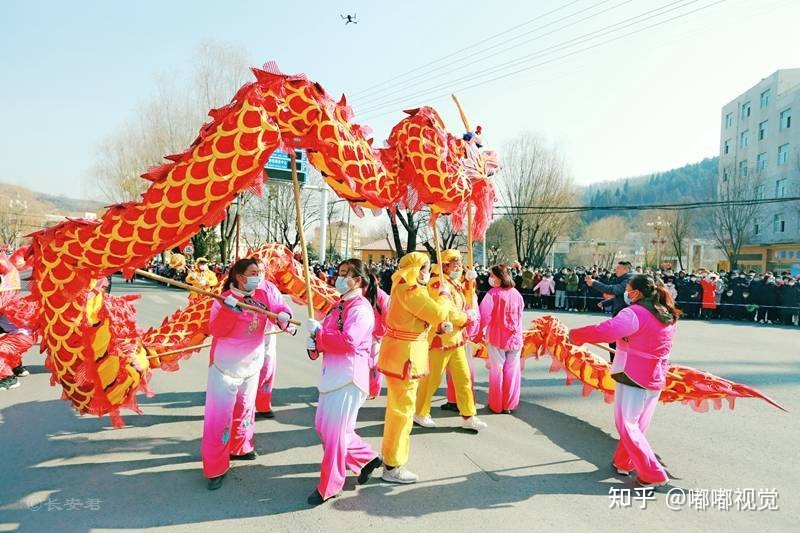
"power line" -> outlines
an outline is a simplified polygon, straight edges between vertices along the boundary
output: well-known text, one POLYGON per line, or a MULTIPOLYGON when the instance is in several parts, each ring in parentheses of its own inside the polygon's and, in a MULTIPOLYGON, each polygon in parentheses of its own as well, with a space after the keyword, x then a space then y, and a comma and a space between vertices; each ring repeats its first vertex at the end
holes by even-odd
MULTIPOLYGON (((607 3, 611 0, 604 0, 588 7, 545 24, 528 31, 472 53, 464 57, 459 58, 453 61, 459 63, 476 56, 485 54, 496 48, 530 34, 546 28, 557 23, 581 14, 603 4, 607 3)), ((615 5, 556 29, 499 51, 491 55, 501 54, 554 33, 612 10, 631 2, 633 0, 625 0, 615 5)), ((472 65, 464 65, 454 69, 442 71, 438 68, 423 70, 419 69, 409 72, 415 75, 400 82, 389 94, 404 91, 403 86, 407 86, 411 81, 423 78, 430 79, 430 74, 436 72, 436 78, 472 65)), ((367 100, 379 100, 388 93, 372 91, 374 96, 361 96, 367 100)), ((354 95, 352 97, 356 103, 362 103, 359 98, 354 95)))
MULTIPOLYGON (((447 93, 440 94, 434 98, 442 98, 454 91, 461 92, 507 78, 526 71, 581 53, 641 32, 685 17, 695 13, 725 2, 727 0, 718 0, 712 3, 690 11, 633 31, 595 44, 591 46, 579 49, 563 55, 492 78, 468 85, 457 87, 451 87, 447 93)), ((396 107, 391 107, 391 110, 380 113, 373 113, 361 119, 365 121, 392 113, 397 111, 396 107)))
MULTIPOLYGON (((408 99, 415 98, 433 91, 450 87, 455 83, 473 80, 478 77, 494 74, 516 65, 523 64, 541 57, 547 56, 625 29, 642 23, 648 20, 659 17, 676 10, 682 9, 700 0, 678 0, 644 12, 640 14, 548 47, 533 52, 505 62, 476 74, 469 74, 405 96, 384 101, 368 104, 363 112, 369 113, 378 109, 385 105, 400 103, 408 99)), ((665 23, 673 19, 666 19, 665 23)))
MULTIPOLYGON (((425 64, 417 68, 405 72, 362 90, 349 95, 353 98, 371 91, 373 89, 383 86, 407 75, 415 73, 420 69, 433 65, 457 55, 464 51, 469 50, 500 36, 525 26, 531 23, 546 17, 551 14, 555 13, 577 3, 582 0, 575 0, 565 5, 557 8, 517 25, 483 39, 425 64)), ((611 0, 604 0, 603 3, 611 0)))
POLYGON ((539 206, 535 205, 527 206, 499 205, 495 208, 502 211, 507 215, 552 214, 597 211, 633 211, 656 210, 674 211, 698 209, 716 207, 742 207, 793 202, 800 201, 800 196, 793 197, 771 198, 737 200, 726 200, 684 203, 660 204, 621 205, 603 206, 539 206))

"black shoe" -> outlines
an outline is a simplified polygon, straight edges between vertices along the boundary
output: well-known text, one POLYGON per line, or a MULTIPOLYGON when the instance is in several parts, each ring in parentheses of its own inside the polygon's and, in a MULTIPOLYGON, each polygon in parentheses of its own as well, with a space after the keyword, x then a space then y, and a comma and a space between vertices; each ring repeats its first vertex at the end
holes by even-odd
POLYGON ((332 496, 327 499, 324 499, 319 492, 315 489, 307 499, 308 504, 313 506, 317 506, 323 503, 328 500, 335 498, 337 495, 332 496))
POLYGON ((503 410, 503 414, 505 414, 509 415, 513 414, 513 410, 507 409, 508 410, 503 410))
POLYGON ((442 410, 456 412, 460 412, 456 403, 447 402, 447 403, 442 404, 440 407, 442 410))
POLYGON ((5 378, 0 379, 0 390, 8 390, 16 388, 20 386, 20 384, 16 376, 11 375, 5 378))
POLYGON ((240 455, 230 455, 230 460, 235 461, 251 461, 257 459, 257 454, 255 450, 248 453, 240 455))
POLYGON ((382 457, 378 456, 365 465, 362 469, 358 476, 358 484, 362 485, 369 481, 371 475, 374 470, 383 465, 382 457))
POLYGON ((256 414, 256 418, 259 419, 274 419, 275 415, 273 411, 271 409, 270 411, 264 412, 257 412, 256 414))
POLYGON ((18 377, 25 377, 30 375, 30 373, 25 366, 21 365, 16 367, 13 370, 14 375, 18 377))
POLYGON ((216 490, 220 488, 224 477, 224 473, 223 475, 211 478, 208 481, 208 490, 216 490))

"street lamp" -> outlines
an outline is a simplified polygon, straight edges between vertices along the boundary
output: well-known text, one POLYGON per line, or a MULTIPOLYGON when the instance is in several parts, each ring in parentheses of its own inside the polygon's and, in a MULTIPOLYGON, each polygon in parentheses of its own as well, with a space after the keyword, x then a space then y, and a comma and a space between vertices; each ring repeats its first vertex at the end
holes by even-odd
POLYGON ((656 269, 661 265, 661 246, 666 243, 666 240, 661 238, 661 232, 671 225, 668 221, 664 221, 660 215, 658 215, 656 220, 647 223, 647 226, 653 228, 656 234, 656 239, 650 242, 656 247, 656 269))

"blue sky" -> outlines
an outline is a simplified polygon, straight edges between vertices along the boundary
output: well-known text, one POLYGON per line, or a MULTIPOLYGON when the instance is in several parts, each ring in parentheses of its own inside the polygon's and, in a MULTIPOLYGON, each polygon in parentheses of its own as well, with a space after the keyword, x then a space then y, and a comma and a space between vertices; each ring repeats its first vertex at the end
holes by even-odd
POLYGON ((486 142, 495 148, 527 129, 540 133, 561 149, 578 184, 672 168, 718 153, 720 107, 776 69, 798 67, 796 21, 800 19, 800 2, 789 0, 729 0, 713 6, 715 0, 574 0, 472 2, 468 1, 336 2, 199 1, 114 1, 5 1, 0 4, 0 60, 5 72, 0 88, 4 126, 0 130, 4 166, 0 181, 25 185, 38 190, 78 197, 98 196, 85 183, 100 141, 131 117, 139 104, 152 96, 155 74, 168 72, 183 84, 188 78, 195 47, 209 39, 244 47, 256 65, 274 58, 285 72, 305 72, 333 94, 349 93, 358 119, 374 128, 376 139, 383 140, 404 109, 428 103, 439 109, 452 132, 462 130, 448 93, 457 90, 473 122, 484 125, 486 142), (547 48, 567 46, 567 41, 657 8, 664 14, 608 36, 613 37, 681 14, 685 16, 634 35, 553 61, 557 56, 600 42, 603 37, 549 56, 547 48), (538 65, 516 75, 465 90, 483 79, 480 74, 518 57, 539 53, 525 65, 538 65), (427 68, 423 65, 496 34, 504 35, 427 68), (420 77, 412 81, 409 74, 368 94, 363 90, 411 70, 420 77), (339 13, 356 13, 359 24, 343 26, 339 13), (517 40, 492 48, 499 41, 519 36, 517 40))

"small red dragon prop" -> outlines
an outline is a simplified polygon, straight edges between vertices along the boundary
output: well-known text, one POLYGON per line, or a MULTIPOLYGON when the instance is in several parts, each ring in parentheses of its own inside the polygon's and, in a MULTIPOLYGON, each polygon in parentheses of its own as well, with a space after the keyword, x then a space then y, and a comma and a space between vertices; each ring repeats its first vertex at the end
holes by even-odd
MULTIPOLYGON (((554 372, 562 369, 566 372, 568 385, 577 380, 583 383, 582 395, 587 396, 594 390, 601 391, 607 404, 612 402, 616 382, 611 378, 610 365, 606 360, 583 348, 572 345, 569 341, 569 329, 556 318, 551 316, 536 318, 531 324, 531 328, 524 333, 523 342, 523 357, 533 356, 537 358, 545 352, 552 356, 553 362, 549 371, 554 372)), ((695 411, 703 412, 707 411, 709 401, 716 410, 721 409, 723 400, 727 401, 730 408, 734 408, 736 398, 759 398, 780 409, 786 411, 782 406, 754 388, 733 382, 707 372, 676 364, 669 365, 665 387, 660 394, 660 401, 666 403, 679 402, 690 405, 695 411)))

